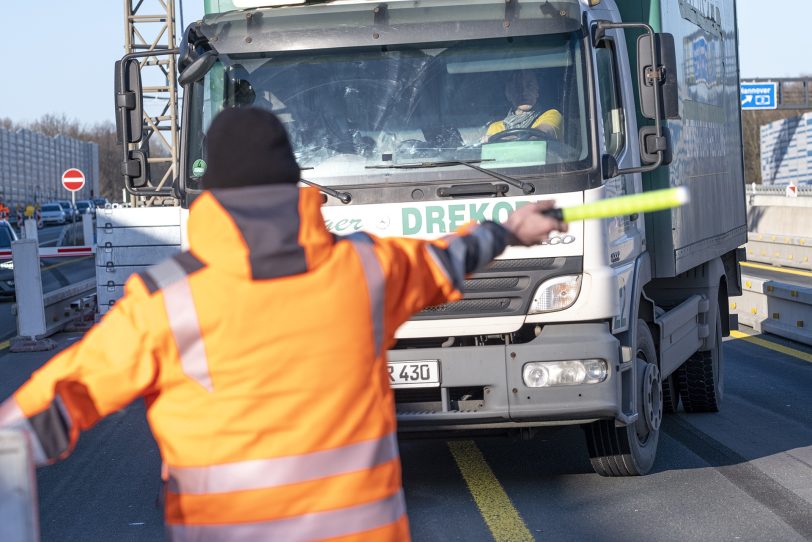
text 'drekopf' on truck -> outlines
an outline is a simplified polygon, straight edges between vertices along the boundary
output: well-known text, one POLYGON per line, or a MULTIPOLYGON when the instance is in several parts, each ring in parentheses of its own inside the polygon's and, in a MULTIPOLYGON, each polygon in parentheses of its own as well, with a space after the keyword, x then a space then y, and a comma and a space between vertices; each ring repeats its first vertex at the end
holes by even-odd
MULTIPOLYGON (((520 205, 549 198, 564 206, 679 185, 690 191, 691 204, 674 210, 573 223, 538 247, 511 247, 491 265, 465 280, 463 300, 427 309, 400 328, 388 361, 401 431, 487 429, 528 431, 543 425, 581 424, 594 470, 606 476, 640 475, 653 467, 663 414, 682 406, 689 412, 718 411, 723 395, 722 337, 730 332, 727 296, 740 295, 739 248, 746 240, 735 4, 733 0, 503 0, 315 1, 207 0, 205 19, 188 26, 177 54, 183 98, 179 173, 172 190, 185 207, 196 197, 206 165, 206 130, 222 109, 252 105, 274 111, 287 127, 304 179, 322 189, 326 225, 339 236, 363 229, 380 236, 440 237, 471 221, 503 220, 520 205)), ((124 57, 116 66, 117 118, 121 140, 134 144, 141 140, 141 88, 138 53, 124 57)), ((148 173, 145 150, 127 150, 123 169, 128 190, 137 195, 148 173)))

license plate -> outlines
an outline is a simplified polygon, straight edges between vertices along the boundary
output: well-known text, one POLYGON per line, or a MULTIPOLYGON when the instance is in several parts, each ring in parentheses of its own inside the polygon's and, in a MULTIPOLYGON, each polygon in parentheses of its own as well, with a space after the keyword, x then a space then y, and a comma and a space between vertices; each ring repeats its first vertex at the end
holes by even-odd
POLYGON ((391 387, 395 389, 404 388, 439 387, 440 383, 439 376, 439 362, 436 360, 423 360, 419 361, 399 362, 389 362, 388 368, 391 387))

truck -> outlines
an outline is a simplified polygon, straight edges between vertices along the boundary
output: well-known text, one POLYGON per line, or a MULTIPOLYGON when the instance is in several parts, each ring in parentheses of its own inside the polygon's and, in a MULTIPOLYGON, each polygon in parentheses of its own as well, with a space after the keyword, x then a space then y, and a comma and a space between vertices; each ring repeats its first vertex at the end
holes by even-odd
MULTIPOLYGON (((562 207, 670 187, 687 187, 691 205, 666 211, 571 223, 537 247, 510 247, 490 265, 466 279, 461 301, 428 308, 397 330, 397 344, 387 353, 400 431, 514 431, 526 436, 547 425, 581 425, 593 470, 604 476, 644 475, 654 464, 664 412, 717 412, 725 394, 722 340, 736 323, 729 313, 728 297, 742 294, 739 263, 746 234, 735 1, 731 0, 278 0, 205 0, 206 16, 186 28, 176 56, 183 96, 179 173, 171 190, 184 209, 199 195, 206 166, 206 129, 223 108, 253 106, 273 110, 287 128, 305 183, 322 190, 325 225, 338 236, 362 230, 381 236, 440 237, 471 221, 503 221, 515 208, 533 201, 553 199, 562 207), (536 92, 532 110, 558 113, 555 127, 507 124, 514 111, 509 85, 518 79, 536 92), (505 130, 489 135, 492 123, 504 121, 505 130)), ((122 58, 116 65, 117 130, 126 147, 122 171, 127 191, 140 196, 148 176, 148 152, 141 147, 143 102, 138 60, 156 53, 135 52, 122 58)))

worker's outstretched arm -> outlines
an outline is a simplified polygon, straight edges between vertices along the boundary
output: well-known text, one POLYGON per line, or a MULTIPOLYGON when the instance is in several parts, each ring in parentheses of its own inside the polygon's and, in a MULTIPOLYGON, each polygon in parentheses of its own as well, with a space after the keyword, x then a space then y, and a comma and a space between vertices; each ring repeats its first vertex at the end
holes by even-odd
POLYGON ((485 266, 503 251, 507 245, 533 245, 547 239, 552 231, 567 231, 566 224, 541 214, 543 210, 554 207, 552 201, 532 203, 521 207, 511 214, 505 223, 485 222, 461 228, 454 234, 433 242, 402 238, 384 239, 379 243, 381 250, 388 253, 383 260, 392 262, 387 271, 387 313, 391 317, 387 323, 391 332, 417 312, 428 306, 456 300, 462 297, 461 290, 465 277, 485 266))
POLYGON ((157 378, 158 368, 152 349, 153 342, 147 334, 143 319, 139 319, 138 304, 148 294, 139 279, 131 279, 128 285, 128 295, 118 301, 112 310, 77 343, 57 355, 35 372, 26 383, 0 405, 0 428, 15 428, 27 431, 30 436, 37 465, 49 464, 65 457, 71 452, 81 431, 88 429, 105 416, 125 406, 138 397, 150 392, 157 378))

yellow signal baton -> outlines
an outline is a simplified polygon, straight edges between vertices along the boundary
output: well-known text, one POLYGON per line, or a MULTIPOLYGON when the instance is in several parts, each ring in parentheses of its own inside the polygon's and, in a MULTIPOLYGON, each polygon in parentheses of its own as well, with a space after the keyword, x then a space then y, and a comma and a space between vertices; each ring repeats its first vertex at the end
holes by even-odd
POLYGON ((549 209, 544 214, 565 222, 570 222, 594 219, 610 218, 620 216, 651 212, 675 208, 689 203, 690 199, 689 193, 686 187, 682 186, 674 188, 664 189, 636 194, 617 197, 570 207, 549 209))

